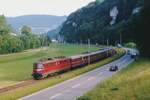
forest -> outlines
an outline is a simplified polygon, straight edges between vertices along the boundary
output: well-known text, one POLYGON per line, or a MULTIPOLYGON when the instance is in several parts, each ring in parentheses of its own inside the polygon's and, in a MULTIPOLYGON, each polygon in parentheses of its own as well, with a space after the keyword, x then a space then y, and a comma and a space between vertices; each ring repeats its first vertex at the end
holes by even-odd
POLYGON ((13 29, 12 29, 10 25, 8 25, 6 21, 5 16, 1 15, 0 18, 0 54, 13 53, 22 51, 28 49, 38 48, 42 46, 46 46, 50 43, 50 39, 45 35, 37 35, 33 33, 32 32, 31 28, 28 26, 23 26, 21 30, 21 33, 15 33, 13 29))
POLYGON ((97 44, 95 43, 102 44, 107 44, 107 41, 109 41, 109 44, 114 45, 118 43, 120 43, 120 39, 122 40, 122 44, 128 43, 129 42, 133 42, 137 44, 138 48, 139 50, 140 48, 141 55, 150 57, 150 48, 148 47, 148 43, 150 43, 149 35, 150 29, 149 31, 150 21, 150 1, 148 0, 104 0, 102 3, 101 0, 97 0, 96 2, 93 2, 86 6, 81 9, 80 9, 73 13, 69 15, 67 19, 63 24, 63 26, 59 34, 64 38, 64 41, 71 42, 80 42, 87 43, 87 40, 90 39, 92 44, 97 44), (111 24, 109 23, 114 19, 110 15, 111 11, 115 8, 116 8, 118 12, 116 16, 115 23, 111 24))

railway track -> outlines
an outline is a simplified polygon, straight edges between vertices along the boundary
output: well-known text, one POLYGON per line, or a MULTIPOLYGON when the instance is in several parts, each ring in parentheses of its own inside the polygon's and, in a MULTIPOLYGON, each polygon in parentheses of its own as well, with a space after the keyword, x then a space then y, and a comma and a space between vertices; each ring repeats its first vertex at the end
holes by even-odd
MULTIPOLYGON (((0 93, 2 93, 6 92, 20 88, 24 87, 35 84, 42 81, 43 80, 46 78, 43 79, 39 80, 35 80, 33 79, 25 81, 18 83, 17 83, 13 85, 8 86, 1 88, 0 89, 0 93)), ((55 74, 53 75, 52 75, 48 77, 45 79, 50 79, 50 78, 54 77, 61 78, 62 73, 61 75, 55 74)))
POLYGON ((0 88, 0 93, 8 92, 9 91, 20 88, 20 87, 24 87, 35 83, 38 81, 33 80, 29 80, 27 81, 23 81, 25 82, 18 83, 14 85, 12 85, 2 88, 0 88))

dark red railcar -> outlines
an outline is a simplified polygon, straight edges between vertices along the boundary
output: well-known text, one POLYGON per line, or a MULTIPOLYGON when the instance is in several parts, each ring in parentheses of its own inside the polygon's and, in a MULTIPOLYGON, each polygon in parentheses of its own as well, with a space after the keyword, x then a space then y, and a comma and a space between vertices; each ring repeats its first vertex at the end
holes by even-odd
POLYGON ((85 65, 85 61, 86 62, 82 55, 76 55, 78 56, 74 56, 70 57, 71 61, 71 68, 73 68, 85 65))
POLYGON ((106 49, 101 50, 94 52, 93 52, 83 55, 83 57, 85 57, 87 61, 87 63, 93 63, 99 61, 103 59, 114 55, 115 54, 116 54, 115 50, 110 48, 108 48, 106 49))

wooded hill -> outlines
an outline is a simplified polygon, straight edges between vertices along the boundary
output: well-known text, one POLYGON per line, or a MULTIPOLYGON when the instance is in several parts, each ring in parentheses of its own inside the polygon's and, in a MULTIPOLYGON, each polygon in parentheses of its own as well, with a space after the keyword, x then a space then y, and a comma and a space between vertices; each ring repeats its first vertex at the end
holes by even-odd
POLYGON ((93 43, 106 44, 108 39, 110 44, 114 45, 119 42, 121 36, 123 43, 131 42, 135 42, 137 43, 139 48, 140 48, 143 55, 150 55, 149 51, 150 51, 146 43, 150 43, 149 41, 150 39, 146 39, 148 34, 147 33, 148 30, 149 33, 149 29, 146 31, 146 29, 149 25, 150 24, 149 17, 150 12, 149 11, 150 7, 149 6, 149 0, 105 0, 102 2, 93 2, 71 14, 64 23, 62 28, 60 32, 60 34, 64 39, 65 41, 70 42, 81 42, 87 43, 87 40, 90 39, 92 44, 93 43))

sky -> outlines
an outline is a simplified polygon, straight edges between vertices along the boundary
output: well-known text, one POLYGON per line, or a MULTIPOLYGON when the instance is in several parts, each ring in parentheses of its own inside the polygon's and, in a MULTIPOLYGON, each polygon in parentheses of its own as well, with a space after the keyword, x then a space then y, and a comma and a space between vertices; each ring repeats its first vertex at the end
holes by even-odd
POLYGON ((1 16, 2 14, 8 17, 12 17, 24 15, 31 15, 35 14, 54 15, 61 16, 68 15, 73 12, 82 7, 87 5, 89 3, 93 1, 96 1, 94 0, 0 0, 0 12, 1 16))

